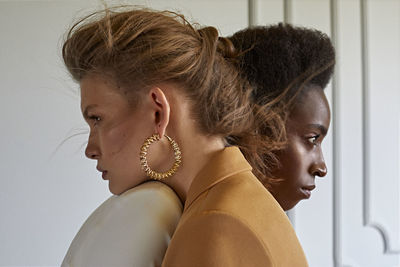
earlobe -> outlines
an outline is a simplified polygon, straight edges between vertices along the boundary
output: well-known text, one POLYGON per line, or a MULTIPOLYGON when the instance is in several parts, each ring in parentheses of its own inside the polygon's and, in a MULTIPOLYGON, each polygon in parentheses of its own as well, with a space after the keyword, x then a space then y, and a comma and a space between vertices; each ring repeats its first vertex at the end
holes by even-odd
POLYGON ((165 135, 166 129, 169 123, 170 113, 170 105, 168 100, 162 89, 158 88, 159 87, 155 87, 150 90, 150 93, 155 110, 154 114, 155 132, 161 137, 165 135))

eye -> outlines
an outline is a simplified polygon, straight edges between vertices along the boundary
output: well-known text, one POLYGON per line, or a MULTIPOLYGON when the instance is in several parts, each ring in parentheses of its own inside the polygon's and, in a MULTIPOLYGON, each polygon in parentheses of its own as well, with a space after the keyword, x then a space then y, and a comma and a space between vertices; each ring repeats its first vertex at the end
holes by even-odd
POLYGON ((102 119, 98 116, 92 116, 92 119, 96 121, 100 121, 102 119))
POLYGON ((317 145, 318 140, 320 136, 321 135, 315 135, 307 138, 308 142, 314 145, 317 145))
POLYGON ((100 116, 92 115, 88 117, 90 121, 94 121, 94 123, 97 123, 101 121, 101 117, 100 116))

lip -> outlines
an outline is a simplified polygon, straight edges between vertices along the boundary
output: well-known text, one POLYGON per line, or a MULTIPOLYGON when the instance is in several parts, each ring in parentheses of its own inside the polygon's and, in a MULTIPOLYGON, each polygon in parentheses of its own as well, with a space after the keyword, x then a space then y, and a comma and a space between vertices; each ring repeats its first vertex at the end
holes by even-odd
POLYGON ((102 174, 102 176, 103 180, 107 180, 107 177, 106 176, 108 172, 107 171, 103 171, 102 174))
POLYGON ((311 192, 314 188, 315 189, 316 186, 315 185, 311 185, 309 186, 305 186, 300 189, 300 190, 303 195, 305 199, 309 199, 311 196, 311 192))
POLYGON ((97 166, 96 169, 100 172, 102 173, 102 177, 105 181, 107 179, 106 176, 108 172, 108 171, 102 169, 101 167, 97 166))

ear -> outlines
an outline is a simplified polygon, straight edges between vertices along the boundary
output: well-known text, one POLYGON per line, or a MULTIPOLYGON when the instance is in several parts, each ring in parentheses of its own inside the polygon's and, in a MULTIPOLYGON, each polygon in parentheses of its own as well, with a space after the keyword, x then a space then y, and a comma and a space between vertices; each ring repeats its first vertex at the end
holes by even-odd
POLYGON ((166 129, 168 125, 170 116, 170 105, 168 100, 162 89, 158 88, 159 87, 155 87, 149 90, 151 91, 149 92, 154 109, 155 113, 154 114, 155 132, 159 134, 160 137, 163 137, 165 135, 166 129))

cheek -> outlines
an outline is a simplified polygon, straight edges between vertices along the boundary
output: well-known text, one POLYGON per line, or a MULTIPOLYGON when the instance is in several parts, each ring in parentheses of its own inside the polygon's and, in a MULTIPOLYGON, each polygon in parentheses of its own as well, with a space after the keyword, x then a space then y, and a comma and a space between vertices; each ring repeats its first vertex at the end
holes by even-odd
POLYGON ((297 169, 300 162, 300 159, 299 154, 297 149, 295 149, 291 146, 288 147, 288 148, 284 150, 281 154, 278 159, 280 162, 280 169, 289 171, 287 170, 297 169))
POLYGON ((278 172, 280 174, 280 178, 284 179, 284 181, 288 182, 292 182, 298 179, 301 175, 306 169, 305 162, 306 154, 306 150, 303 145, 297 142, 293 142, 283 151, 278 155, 278 159, 280 163, 280 166, 278 172))
POLYGON ((130 151, 133 151, 132 140, 134 139, 128 128, 122 125, 118 126, 111 129, 106 133, 105 138, 110 156, 115 157, 120 155, 122 156, 126 156, 125 154, 130 151))

